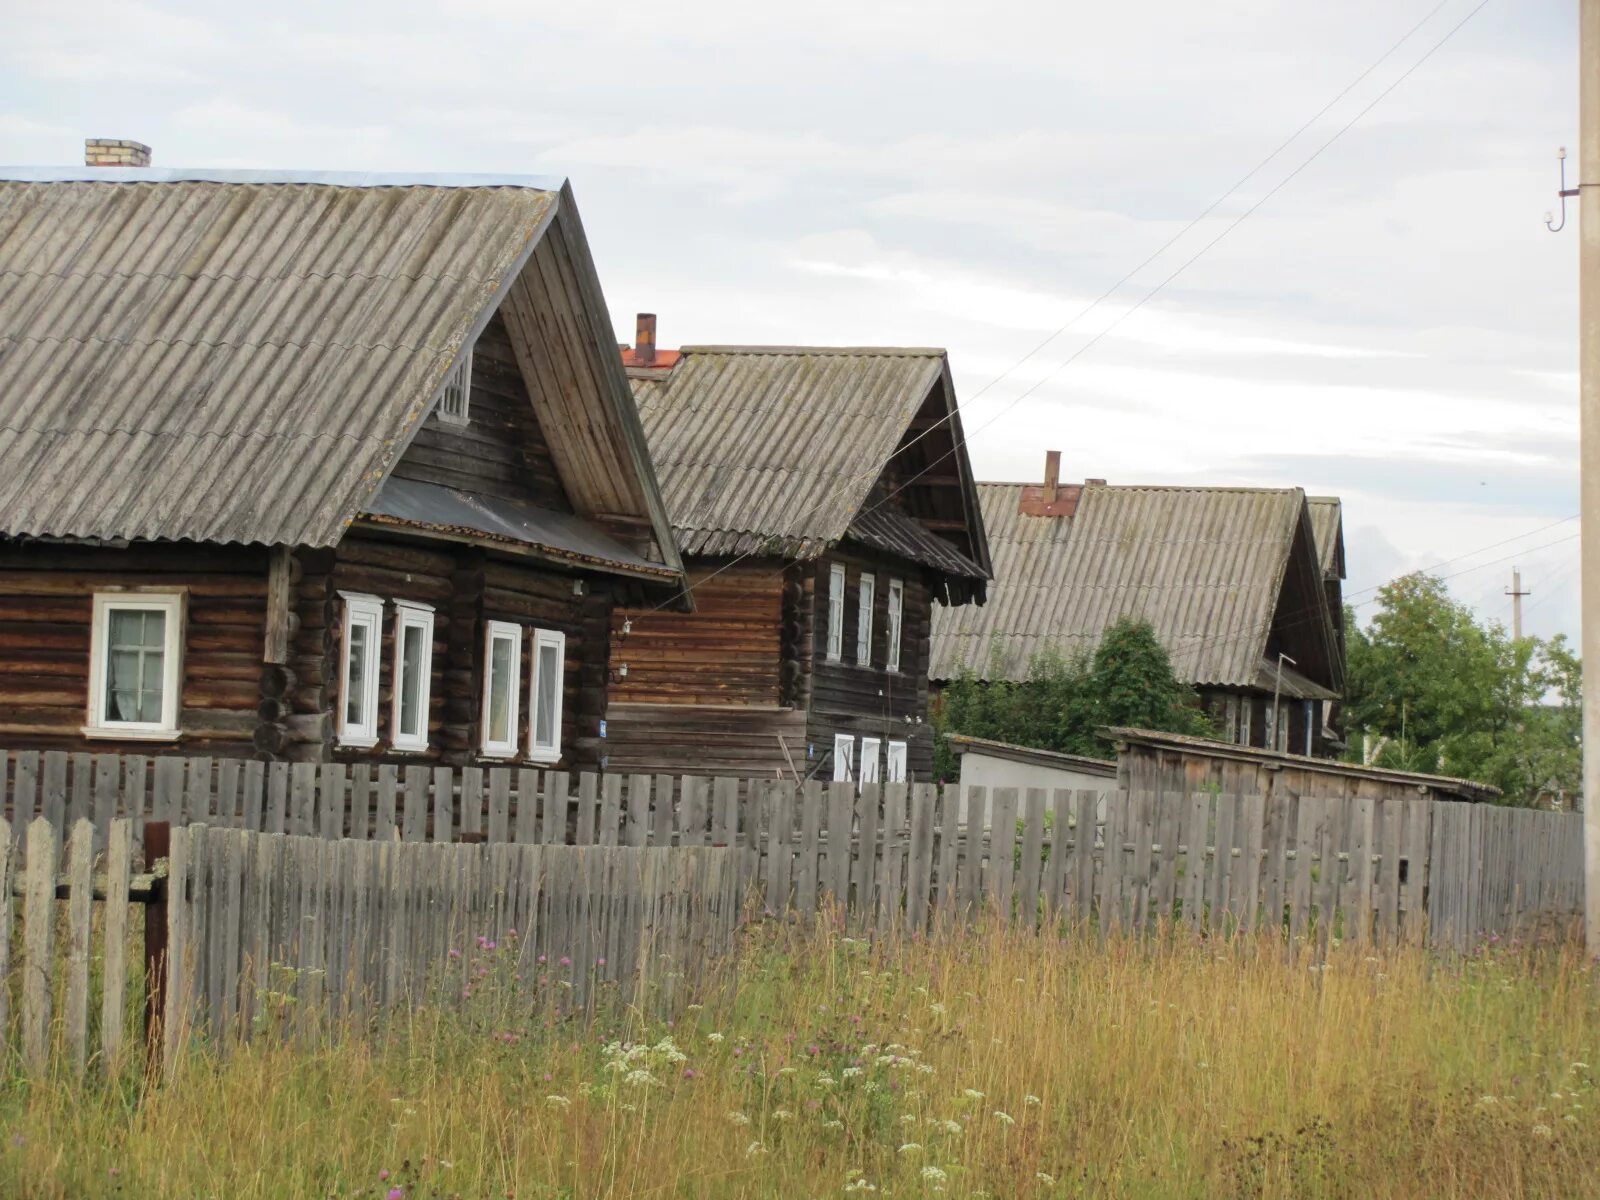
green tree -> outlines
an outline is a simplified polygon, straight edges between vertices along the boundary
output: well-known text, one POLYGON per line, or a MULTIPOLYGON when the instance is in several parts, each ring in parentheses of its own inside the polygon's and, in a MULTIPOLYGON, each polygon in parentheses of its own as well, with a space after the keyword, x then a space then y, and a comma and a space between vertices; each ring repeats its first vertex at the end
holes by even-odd
MULTIPOLYGON (((1114 756, 1109 745, 1095 735, 1098 727, 1124 725, 1203 736, 1213 735, 1194 690, 1175 678, 1169 657, 1149 623, 1122 619, 1105 632, 1092 658, 1069 658, 1053 647, 1047 647, 1030 658, 1024 680, 984 682, 969 668, 947 685, 934 712, 935 777, 952 780, 960 773, 956 756, 950 751, 945 735, 954 732, 1020 745, 1109 759, 1114 756)), ((1004 674, 1002 650, 992 647, 990 676, 1004 674)))
MULTIPOLYGON (((1579 776, 1580 667, 1563 639, 1511 638, 1499 623, 1480 624, 1469 608, 1451 599, 1439 578, 1418 574, 1396 579, 1378 590, 1379 611, 1364 630, 1347 608, 1346 724, 1353 735, 1363 734, 1378 765, 1471 778, 1500 788, 1509 804, 1534 804, 1547 792, 1574 793, 1579 776)), ((1351 736, 1351 755, 1358 758, 1363 738, 1351 736)))

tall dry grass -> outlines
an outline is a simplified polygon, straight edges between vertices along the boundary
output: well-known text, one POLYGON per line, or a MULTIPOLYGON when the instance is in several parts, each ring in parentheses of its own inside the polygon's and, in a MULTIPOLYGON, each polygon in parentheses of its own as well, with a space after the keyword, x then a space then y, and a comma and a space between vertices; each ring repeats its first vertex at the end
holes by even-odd
POLYGON ((1335 950, 1325 965, 1272 939, 1206 943, 1183 937, 1045 940, 996 925, 955 937, 869 945, 830 931, 769 924, 753 932, 735 964, 671 1025, 619 1013, 590 1024, 514 1017, 502 1001, 510 984, 496 950, 479 951, 484 974, 464 1012, 424 1012, 390 1023, 377 1038, 305 1051, 263 1041, 220 1062, 199 1051, 174 1085, 145 1091, 136 1077, 82 1087, 9 1078, 0 1102, 0 1196, 82 1197, 822 1197, 858 1191, 900 1196, 1571 1196, 1600 1193, 1600 1026, 1594 972, 1576 952, 1491 951, 1445 965, 1418 951, 1335 950))

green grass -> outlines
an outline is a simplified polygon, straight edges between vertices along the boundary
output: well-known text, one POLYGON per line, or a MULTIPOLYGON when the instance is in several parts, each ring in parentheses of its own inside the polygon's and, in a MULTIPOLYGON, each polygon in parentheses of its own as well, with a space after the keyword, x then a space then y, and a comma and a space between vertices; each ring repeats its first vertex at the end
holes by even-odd
POLYGON ((9 1070, 0 1099, 0 1195, 34 1197, 470 1197, 814 1197, 843 1195, 857 1180, 892 1196, 1569 1196, 1600 1193, 1600 1021, 1594 972, 1575 950, 1492 951, 1446 964, 1415 950, 1335 949, 1325 966, 1274 937, 1210 943, 1179 934, 1137 940, 1043 939, 994 926, 947 938, 868 945, 829 931, 766 923, 674 1025, 615 1012, 588 1026, 549 1017, 517 1018, 506 1001, 510 982, 494 952, 465 1012, 425 1011, 392 1020, 376 1037, 305 1049, 264 1041, 219 1060, 199 1049, 170 1086, 146 1088, 136 1075, 79 1087, 59 1078, 31 1084, 9 1070))

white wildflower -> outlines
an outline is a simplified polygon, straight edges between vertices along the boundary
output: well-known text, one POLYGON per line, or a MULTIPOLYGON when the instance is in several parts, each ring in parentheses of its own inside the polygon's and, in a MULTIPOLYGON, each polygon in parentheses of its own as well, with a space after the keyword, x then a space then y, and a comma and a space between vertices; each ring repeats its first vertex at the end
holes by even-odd
POLYGON ((916 1069, 919 1073, 926 1074, 933 1074, 935 1070, 934 1065, 927 1063, 916 1063, 916 1069))
POLYGON ((745 1153, 748 1158, 766 1153, 766 1147, 759 1141, 754 1141, 746 1147, 745 1153))
POLYGON ((904 1155, 921 1153, 923 1148, 919 1143, 909 1142, 899 1146, 897 1153, 904 1155))
POLYGON ((1482 1105, 1488 1105, 1496 1103, 1496 1096, 1486 1094, 1479 1097, 1478 1103, 1482 1105))
POLYGON ((985 1098, 985 1093, 976 1089, 968 1088, 963 1091, 963 1095, 969 1099, 976 1100, 981 1100, 985 1098))
POLYGON ((951 1134, 960 1134, 964 1129, 958 1121, 951 1119, 945 1119, 937 1123, 944 1132, 951 1134))
POLYGON ((771 1115, 775 1121, 784 1122, 794 1119, 794 1114, 789 1110, 780 1108, 773 1110, 771 1115))
POLYGON ((946 1012, 946 1006, 942 1003, 935 1002, 929 1006, 929 1010, 932 1015, 939 1016, 943 1016, 946 1012))
POLYGON ((1548 1125, 1542 1124, 1533 1125, 1531 1132, 1535 1136, 1546 1139, 1553 1137, 1553 1130, 1548 1125))
POLYGON ((823 1088, 830 1088, 836 1086, 836 1081, 831 1075, 823 1074, 818 1076, 815 1082, 815 1086, 823 1088))
POLYGON ((948 1181, 948 1175, 943 1169, 931 1164, 923 1167, 921 1171, 921 1177, 929 1182, 942 1183, 948 1181))
POLYGON ((1570 1065, 1572 1070, 1580 1070, 1585 1071, 1589 1070, 1588 1064, 1583 1062, 1574 1062, 1570 1065))
POLYGON ((1056 1181, 1053 1176, 1045 1172, 1040 1171, 1036 1173, 1036 1180, 1046 1186, 1053 1186, 1056 1181))
POLYGON ((572 1101, 567 1096, 556 1094, 546 1096, 545 1101, 547 1107, 555 1108, 566 1109, 571 1107, 572 1101))
POLYGON ((1037 1106, 1042 1104, 1041 1100, 1037 1095, 1031 1094, 1027 1094, 1024 1098, 1025 1105, 1030 1106, 1037 1106))
POLYGON ((822 1128, 832 1131, 841 1131, 845 1128, 843 1122, 837 1119, 830 1119, 823 1122, 822 1128))
POLYGON ((624 1082, 633 1087, 645 1087, 657 1085, 657 1081, 648 1070, 642 1068, 629 1071, 624 1078, 624 1082))
POLYGON ((863 1074, 863 1069, 859 1067, 851 1066, 843 1069, 840 1073, 842 1078, 847 1079, 852 1079, 858 1077, 863 1074))
POLYGON ((725 1036, 722 1032, 714 1032, 707 1034, 707 1040, 714 1044, 721 1043, 725 1036))
POLYGON ((916 1119, 915 1115, 908 1113, 901 1115, 899 1119, 902 1124, 916 1124, 916 1119))
POLYGON ((797 1069, 791 1066, 786 1066, 778 1069, 776 1075, 779 1077, 791 1076, 797 1073, 797 1069))
POLYGON ((844 1188, 844 1192, 877 1192, 877 1187, 863 1178, 859 1178, 846 1184, 844 1188))
POLYGON ((1014 1118, 1002 1111, 996 1110, 993 1114, 994 1118, 1000 1121, 1003 1125, 1010 1126, 1015 1124, 1014 1118))
POLYGON ((748 1126, 751 1122, 750 1118, 744 1113, 735 1111, 727 1114, 730 1122, 737 1126, 748 1126))

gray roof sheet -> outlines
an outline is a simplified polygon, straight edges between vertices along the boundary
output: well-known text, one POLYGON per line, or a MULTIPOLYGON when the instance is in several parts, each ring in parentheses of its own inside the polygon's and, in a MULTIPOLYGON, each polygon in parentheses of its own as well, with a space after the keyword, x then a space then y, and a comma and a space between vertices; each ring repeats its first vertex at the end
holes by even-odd
POLYGON ((864 545, 913 562, 925 563, 944 573, 976 580, 986 580, 989 574, 958 551, 948 542, 890 504, 871 502, 852 522, 845 536, 864 545))
POLYGON ((108 169, 94 171, 0 170, 0 533, 331 545, 376 488, 431 402, 461 346, 537 240, 560 200, 555 184, 371 181, 368 177, 108 169))
POLYGON ((507 543, 536 547, 558 560, 674 579, 678 571, 640 556, 586 519, 509 499, 467 493, 433 483, 389 477, 363 511, 381 523, 404 526, 451 535, 464 533, 507 543))
POLYGON ((968 665, 983 678, 1024 678, 1031 655, 1051 644, 1064 653, 1091 652, 1106 628, 1123 616, 1149 621, 1166 647, 1179 677, 1193 684, 1257 687, 1272 615, 1305 499, 1300 489, 1193 488, 1086 485, 1072 518, 1023 516, 1018 509, 1023 485, 986 483, 978 487, 996 577, 984 607, 934 608, 931 677, 952 678, 968 665))
POLYGON ((944 352, 931 349, 690 346, 672 369, 629 372, 665 502, 683 553, 703 555, 762 553, 803 558, 814 557, 845 535, 915 413, 943 372, 944 352))
POLYGON ((1320 565, 1325 578, 1343 579, 1345 572, 1342 536, 1342 501, 1337 497, 1318 496, 1306 498, 1320 565))

